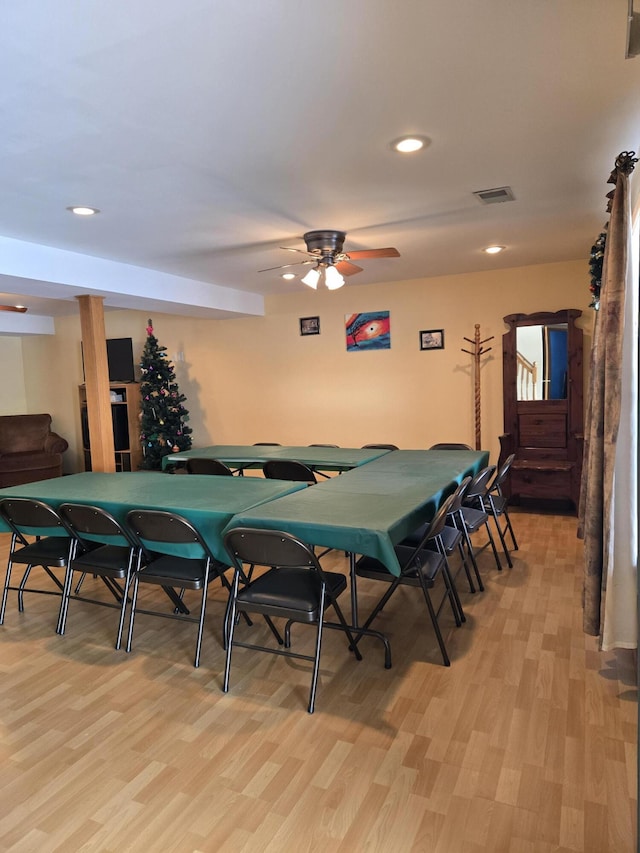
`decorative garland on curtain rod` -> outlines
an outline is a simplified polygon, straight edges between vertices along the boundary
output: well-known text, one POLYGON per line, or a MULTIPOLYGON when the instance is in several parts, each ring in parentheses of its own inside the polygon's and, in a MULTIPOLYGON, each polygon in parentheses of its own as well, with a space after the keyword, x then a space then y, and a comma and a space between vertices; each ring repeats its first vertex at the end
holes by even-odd
MULTIPOLYGON (((606 244, 608 221, 591 249, 589 261, 591 301, 589 306, 597 310, 599 308, 604 256, 606 244)), ((618 169, 628 176, 634 169, 635 165, 638 161, 634 151, 624 151, 619 154, 615 161, 615 166, 608 179, 607 183, 616 184, 618 169)), ((615 188, 606 194, 607 202, 607 213, 610 213, 615 192, 615 188)))

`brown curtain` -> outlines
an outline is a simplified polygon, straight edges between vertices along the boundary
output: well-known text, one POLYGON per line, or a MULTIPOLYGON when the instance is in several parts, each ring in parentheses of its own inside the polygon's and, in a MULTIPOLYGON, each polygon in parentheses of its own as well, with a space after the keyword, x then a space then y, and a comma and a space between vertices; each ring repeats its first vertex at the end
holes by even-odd
POLYGON ((608 553, 611 523, 614 465, 620 414, 622 350, 624 319, 625 287, 627 275, 629 237, 631 226, 629 191, 629 177, 636 162, 633 152, 623 152, 618 157, 609 181, 615 184, 604 257, 599 309, 596 316, 590 362, 590 373, 580 500, 578 535, 584 539, 585 562, 583 596, 583 628, 585 633, 596 636, 600 634, 604 555, 608 553))

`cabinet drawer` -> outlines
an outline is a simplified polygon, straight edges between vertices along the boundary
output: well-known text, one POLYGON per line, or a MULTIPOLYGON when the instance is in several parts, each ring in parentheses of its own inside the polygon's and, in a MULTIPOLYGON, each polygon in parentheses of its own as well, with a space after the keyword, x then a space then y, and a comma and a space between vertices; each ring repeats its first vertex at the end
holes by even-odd
POLYGON ((521 447, 566 447, 566 415, 561 413, 553 414, 522 414, 519 418, 519 443, 521 447))
POLYGON ((551 468, 542 469, 526 468, 511 469, 511 490, 512 494, 524 497, 546 499, 560 499, 570 497, 572 493, 571 484, 571 467, 561 469, 551 468))

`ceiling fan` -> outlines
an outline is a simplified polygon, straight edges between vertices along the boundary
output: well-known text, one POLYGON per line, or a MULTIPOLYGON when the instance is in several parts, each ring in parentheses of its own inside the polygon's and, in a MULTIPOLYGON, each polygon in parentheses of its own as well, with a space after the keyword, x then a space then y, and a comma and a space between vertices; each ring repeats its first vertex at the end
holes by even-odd
POLYGON ((280 247, 284 250, 308 255, 309 259, 258 271, 263 272, 300 265, 314 265, 313 269, 308 272, 301 280, 310 287, 317 289, 318 283, 322 275, 328 289, 337 289, 344 284, 344 276, 349 276, 361 272, 363 268, 350 261, 371 258, 400 257, 396 248, 384 248, 344 252, 343 248, 346 232, 334 230, 314 230, 305 233, 303 237, 307 251, 295 248, 280 247))
POLYGON ((24 313, 28 310, 25 306, 19 305, 0 305, 0 311, 9 311, 13 312, 24 313))

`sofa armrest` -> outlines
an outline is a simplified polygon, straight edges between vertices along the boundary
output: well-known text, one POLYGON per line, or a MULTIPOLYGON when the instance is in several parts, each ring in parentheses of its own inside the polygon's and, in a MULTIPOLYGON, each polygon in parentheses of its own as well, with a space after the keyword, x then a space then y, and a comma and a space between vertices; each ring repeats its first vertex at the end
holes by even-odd
POLYGON ((68 449, 68 442, 61 436, 54 432, 50 432, 45 438, 44 451, 48 453, 62 453, 68 449))

